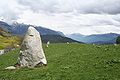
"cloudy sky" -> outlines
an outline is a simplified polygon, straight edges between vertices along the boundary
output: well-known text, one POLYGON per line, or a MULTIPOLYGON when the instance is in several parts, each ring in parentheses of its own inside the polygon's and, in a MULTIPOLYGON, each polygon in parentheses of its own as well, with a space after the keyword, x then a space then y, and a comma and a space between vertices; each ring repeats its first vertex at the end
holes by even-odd
POLYGON ((86 35, 94 34, 109 33, 111 32, 116 33, 120 33, 120 0, 0 0, 0 19, 3 20, 4 18, 4 21, 10 23, 14 21, 16 21, 20 23, 31 24, 46 27, 54 30, 61 31, 66 34, 77 33, 83 34, 86 35))

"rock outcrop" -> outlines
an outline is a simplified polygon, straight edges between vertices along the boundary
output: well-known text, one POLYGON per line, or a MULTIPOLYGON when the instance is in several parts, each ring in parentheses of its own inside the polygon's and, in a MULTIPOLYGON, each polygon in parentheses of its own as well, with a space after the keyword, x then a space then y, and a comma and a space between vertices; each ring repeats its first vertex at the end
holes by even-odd
POLYGON ((18 63, 20 66, 21 67, 34 67, 40 64, 45 65, 47 65, 47 61, 43 50, 42 45, 41 38, 39 33, 35 28, 30 26, 28 29, 28 31, 27 31, 23 41, 21 45, 21 49, 20 50, 18 59, 18 63))

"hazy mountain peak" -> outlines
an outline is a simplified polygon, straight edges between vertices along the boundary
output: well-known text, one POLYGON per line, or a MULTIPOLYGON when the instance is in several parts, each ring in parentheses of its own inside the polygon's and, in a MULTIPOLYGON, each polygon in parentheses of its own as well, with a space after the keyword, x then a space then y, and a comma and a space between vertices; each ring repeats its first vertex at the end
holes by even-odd
MULTIPOLYGON (((40 34, 42 38, 43 42, 47 42, 48 41, 55 43, 59 43, 74 42, 78 42, 78 41, 65 37, 65 36, 62 32, 58 31, 56 31, 46 28, 39 26, 34 26, 38 31, 40 34)), ((24 23, 21 24, 16 22, 10 25, 9 25, 6 23, 1 21, 0 24, 0 28, 4 28, 9 31, 12 35, 15 35, 24 36, 24 34, 25 34, 27 30, 30 25, 22 24, 24 23)))

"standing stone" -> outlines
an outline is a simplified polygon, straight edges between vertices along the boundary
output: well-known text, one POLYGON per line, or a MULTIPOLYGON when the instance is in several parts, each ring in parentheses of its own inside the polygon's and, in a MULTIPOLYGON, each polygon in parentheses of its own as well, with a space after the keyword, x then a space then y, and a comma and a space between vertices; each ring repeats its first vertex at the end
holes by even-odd
POLYGON ((47 65, 47 63, 45 55, 43 51, 41 39, 39 32, 33 27, 30 26, 28 29, 27 33, 26 34, 22 43, 18 59, 18 63, 20 66, 21 67, 34 67, 38 65, 39 64, 47 65))

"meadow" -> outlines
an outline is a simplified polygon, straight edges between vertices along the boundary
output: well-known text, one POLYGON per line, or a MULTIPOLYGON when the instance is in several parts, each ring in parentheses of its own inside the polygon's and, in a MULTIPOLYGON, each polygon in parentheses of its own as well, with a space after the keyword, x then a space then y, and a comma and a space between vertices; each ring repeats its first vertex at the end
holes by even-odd
POLYGON ((0 55, 0 80, 120 80, 120 45, 115 46, 113 45, 101 45, 83 44, 73 43, 67 44, 59 43, 57 44, 50 44, 48 48, 44 45, 46 44, 43 45, 44 50, 48 63, 48 65, 46 66, 34 68, 25 68, 13 70, 5 70, 6 67, 13 65, 17 62, 17 58, 19 54, 19 49, 14 50, 6 54, 2 55, 0 55))
POLYGON ((20 45, 20 39, 19 38, 15 36, 5 37, 4 36, 0 36, 0 49, 11 48, 16 47, 19 43, 20 45))

